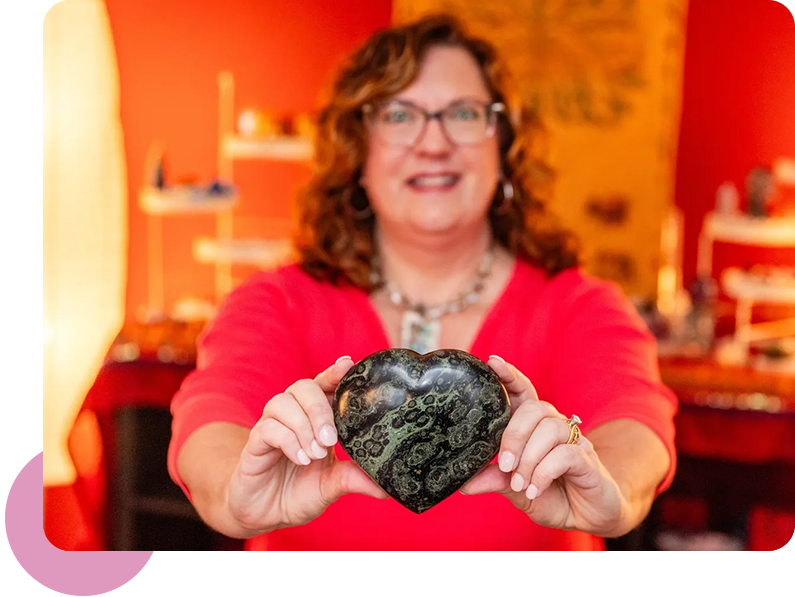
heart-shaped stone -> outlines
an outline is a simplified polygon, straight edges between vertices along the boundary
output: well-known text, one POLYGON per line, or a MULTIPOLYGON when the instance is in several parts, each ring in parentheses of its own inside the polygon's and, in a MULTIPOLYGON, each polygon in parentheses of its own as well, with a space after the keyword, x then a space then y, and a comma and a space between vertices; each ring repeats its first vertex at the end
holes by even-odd
POLYGON ((510 417, 510 407, 507 393, 495 372, 482 361, 464 351, 445 349, 422 355, 408 349, 387 349, 368 356, 355 365, 342 379, 336 391, 333 403, 334 418, 342 447, 376 483, 401 504, 415 513, 422 513, 451 495, 494 458, 498 451, 502 435, 510 417))

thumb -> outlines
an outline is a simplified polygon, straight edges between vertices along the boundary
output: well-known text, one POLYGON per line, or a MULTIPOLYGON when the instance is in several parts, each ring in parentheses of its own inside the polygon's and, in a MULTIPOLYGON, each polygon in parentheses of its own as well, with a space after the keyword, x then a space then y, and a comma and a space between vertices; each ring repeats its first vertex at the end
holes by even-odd
POLYGON ((488 493, 497 493, 506 494, 510 492, 510 488, 508 479, 509 475, 501 471, 496 463, 491 463, 482 470, 477 473, 460 488, 460 492, 466 495, 474 495, 488 493))
POLYGON ((341 380, 345 375, 354 365, 354 363, 350 356, 342 356, 332 365, 320 373, 315 378, 316 382, 327 395, 334 393, 341 380))
POLYGON ((364 495, 379 499, 385 499, 390 496, 380 487, 354 462, 350 460, 334 460, 326 480, 326 487, 323 494, 330 503, 344 495, 352 493, 364 495))

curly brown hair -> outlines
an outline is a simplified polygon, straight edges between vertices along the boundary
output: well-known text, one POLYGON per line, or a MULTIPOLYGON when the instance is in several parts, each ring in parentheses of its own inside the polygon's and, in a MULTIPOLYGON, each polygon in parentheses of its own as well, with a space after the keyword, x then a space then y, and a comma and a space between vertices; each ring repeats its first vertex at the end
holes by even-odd
POLYGON ((424 56, 432 46, 462 47, 473 56, 481 70, 493 101, 505 104, 509 110, 498 116, 499 143, 503 175, 513 184, 514 199, 506 201, 500 184, 488 213, 495 241, 518 257, 541 268, 550 276, 580 263, 579 244, 571 232, 561 229, 546 207, 552 180, 552 171, 539 156, 544 141, 545 131, 535 113, 523 106, 505 67, 490 42, 469 36, 455 18, 448 15, 432 15, 407 25, 394 27, 378 32, 349 58, 335 79, 329 100, 319 113, 313 177, 297 200, 298 226, 295 242, 302 268, 316 279, 335 283, 349 283, 372 292, 371 265, 375 219, 363 189, 358 183, 367 149, 367 136, 362 109, 364 105, 385 99, 408 87, 417 76, 424 56))

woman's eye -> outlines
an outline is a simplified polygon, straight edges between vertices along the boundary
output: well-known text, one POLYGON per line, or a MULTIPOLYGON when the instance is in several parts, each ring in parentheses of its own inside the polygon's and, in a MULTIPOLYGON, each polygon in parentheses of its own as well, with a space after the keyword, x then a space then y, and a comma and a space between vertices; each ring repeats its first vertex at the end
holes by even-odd
POLYGON ((408 122, 411 120, 411 115, 408 111, 404 110, 391 110, 393 111, 388 111, 384 114, 384 118, 385 122, 390 123, 398 124, 408 122))
POLYGON ((456 109, 453 114, 454 119, 459 120, 475 120, 479 118, 479 115, 476 109, 472 108, 461 107, 456 109))

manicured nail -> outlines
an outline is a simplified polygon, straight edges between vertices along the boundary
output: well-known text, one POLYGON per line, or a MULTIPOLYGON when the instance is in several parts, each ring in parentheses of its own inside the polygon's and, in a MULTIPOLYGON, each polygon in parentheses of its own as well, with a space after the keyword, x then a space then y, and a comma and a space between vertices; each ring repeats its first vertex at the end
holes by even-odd
POLYGON ((319 445, 316 440, 313 439, 310 446, 312 452, 315 457, 320 459, 324 458, 327 454, 327 450, 319 445))
POLYGON ((311 461, 303 449, 299 449, 297 453, 297 458, 301 464, 306 465, 310 464, 311 461))
POLYGON ((513 468, 514 463, 515 459, 514 455, 509 451, 505 451, 500 455, 499 462, 499 467, 502 472, 510 472, 513 468))
POLYGON ((506 364, 506 361, 501 357, 497 355, 490 355, 489 359, 493 358, 498 360, 504 364, 506 364))
POLYGON ((349 356, 347 355, 339 357, 335 362, 335 365, 340 363, 342 361, 347 359, 348 360, 352 361, 352 358, 349 356))
POLYGON ((535 485, 531 484, 530 484, 526 492, 526 497, 531 500, 537 498, 538 494, 538 489, 535 485))
POLYGON ((328 447, 333 446, 337 441, 337 433, 335 428, 330 425, 326 425, 320 429, 320 439, 323 444, 328 447))
POLYGON ((524 484, 524 478, 518 473, 512 476, 511 483, 511 489, 516 492, 522 491, 524 484))

